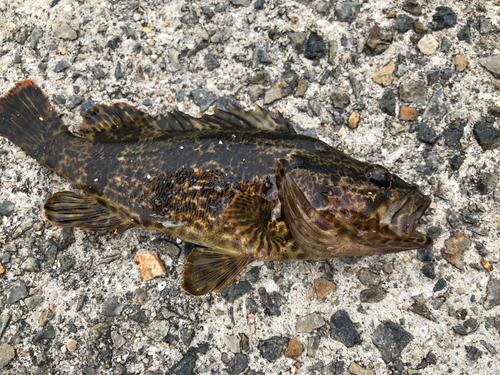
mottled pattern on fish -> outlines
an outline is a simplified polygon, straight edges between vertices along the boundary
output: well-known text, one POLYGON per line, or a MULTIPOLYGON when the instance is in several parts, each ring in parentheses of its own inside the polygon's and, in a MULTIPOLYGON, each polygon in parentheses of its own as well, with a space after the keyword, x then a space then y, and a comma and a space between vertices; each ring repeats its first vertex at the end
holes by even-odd
POLYGON ((70 133, 54 112, 41 90, 32 81, 23 81, 0 100, 0 134, 10 139, 41 163, 72 181, 89 195, 66 192, 56 193, 45 204, 46 216, 55 225, 62 227, 78 227, 89 230, 113 230, 120 232, 138 226, 156 230, 208 248, 198 248, 191 253, 186 264, 183 287, 194 296, 221 290, 252 260, 325 259, 337 256, 367 255, 407 250, 429 245, 431 239, 415 231, 415 226, 431 201, 413 186, 390 174, 382 167, 355 160, 319 140, 295 133, 289 123, 280 115, 275 119, 258 107, 253 113, 234 108, 229 112, 216 111, 213 116, 194 118, 176 111, 155 118, 121 102, 110 106, 98 105, 87 112, 77 134, 70 133))

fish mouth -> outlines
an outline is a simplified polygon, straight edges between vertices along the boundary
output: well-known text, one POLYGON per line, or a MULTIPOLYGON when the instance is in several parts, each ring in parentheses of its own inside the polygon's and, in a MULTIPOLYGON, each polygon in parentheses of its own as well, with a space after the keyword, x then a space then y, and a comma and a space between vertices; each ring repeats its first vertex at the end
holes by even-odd
POLYGON ((380 224, 385 225, 393 232, 402 238, 404 238, 404 242, 418 244, 424 247, 432 244, 432 239, 419 232, 415 229, 420 219, 428 208, 431 202, 430 198, 422 194, 415 189, 402 198, 393 203, 387 210, 380 220, 380 224))

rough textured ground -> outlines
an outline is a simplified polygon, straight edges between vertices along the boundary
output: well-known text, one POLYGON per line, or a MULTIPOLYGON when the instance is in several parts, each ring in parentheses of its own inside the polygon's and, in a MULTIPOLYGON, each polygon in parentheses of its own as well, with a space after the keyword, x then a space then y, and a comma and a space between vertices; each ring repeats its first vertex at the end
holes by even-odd
POLYGON ((175 108, 193 114, 236 100, 247 109, 255 102, 269 109, 279 109, 304 130, 357 158, 383 164, 433 197, 433 204, 420 227, 436 239, 432 250, 348 260, 252 265, 223 293, 194 299, 179 288, 186 253, 183 242, 137 228, 118 236, 56 229, 44 220, 42 205, 53 192, 75 189, 69 182, 44 169, 5 139, 0 139, 0 372, 4 374, 129 374, 315 373, 320 374, 500 374, 500 322, 500 194, 497 187, 499 168, 500 62, 480 60, 500 53, 500 4, 498 0, 448 1, 361 1, 352 3, 272 0, 190 1, 0 0, 0 91, 2 95, 19 80, 33 78, 46 92, 67 124, 78 125, 82 113, 93 104, 125 101, 153 114, 175 108), (167 268, 167 275, 142 283, 133 257, 141 248, 156 252, 167 268), (381 77, 372 75, 384 67, 390 72, 381 77))

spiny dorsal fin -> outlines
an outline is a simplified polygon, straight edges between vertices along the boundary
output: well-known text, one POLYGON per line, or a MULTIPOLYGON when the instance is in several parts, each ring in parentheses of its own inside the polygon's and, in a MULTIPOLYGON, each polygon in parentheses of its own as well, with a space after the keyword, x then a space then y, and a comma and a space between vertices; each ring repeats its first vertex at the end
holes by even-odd
POLYGON ((201 296, 211 292, 219 292, 232 282, 237 275, 254 259, 246 253, 235 251, 230 251, 219 249, 195 248, 189 255, 185 265, 183 277, 182 288, 189 293, 195 296, 201 296))
POLYGON ((120 233, 134 227, 135 223, 130 219, 108 209, 97 202, 92 197, 82 195, 67 191, 56 193, 50 197, 44 205, 45 215, 52 225, 62 228, 71 228, 76 227, 90 231, 106 231, 115 230, 115 233, 120 233))

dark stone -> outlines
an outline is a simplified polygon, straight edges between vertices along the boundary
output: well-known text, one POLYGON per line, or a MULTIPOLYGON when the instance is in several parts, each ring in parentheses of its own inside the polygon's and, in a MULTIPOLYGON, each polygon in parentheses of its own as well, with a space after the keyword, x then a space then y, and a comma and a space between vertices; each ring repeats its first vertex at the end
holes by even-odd
POLYGON ((461 213, 463 222, 467 224, 471 224, 473 225, 477 223, 477 221, 472 215, 470 211, 466 208, 464 208, 461 213))
POLYGON ((500 117, 500 106, 498 106, 494 104, 495 105, 491 105, 488 109, 488 113, 496 117, 500 117))
POLYGON ((247 274, 247 279, 250 283, 254 284, 258 281, 260 272, 260 267, 254 267, 248 271, 247 274))
MULTIPOLYGON (((80 114, 83 116, 89 109, 94 107, 95 105, 95 104, 92 100, 88 99, 89 100, 85 100, 81 105, 80 110, 80 114)), ((70 229, 69 227, 68 229, 70 229)))
POLYGON ((71 110, 75 108, 83 102, 83 97, 76 95, 72 95, 68 100, 66 107, 69 110, 71 110))
POLYGON ((182 328, 180 332, 180 337, 183 343, 187 346, 189 346, 191 342, 194 337, 194 330, 186 328, 182 328))
POLYGON ((197 356, 191 352, 188 351, 184 357, 176 364, 170 369, 170 372, 176 375, 194 375, 194 369, 196 364, 197 356))
POLYGON ((498 305, 500 305, 500 279, 499 279, 491 277, 490 278, 488 282, 486 292, 486 296, 484 302, 484 306, 485 310, 489 310, 498 305))
POLYGON ((394 116, 396 115, 396 97, 395 93, 391 90, 386 90, 379 101, 379 106, 381 110, 385 113, 389 115, 394 116))
POLYGON ((39 42, 43 35, 43 30, 39 28, 34 28, 31 33, 29 39, 29 43, 31 48, 36 49, 39 42))
POLYGON ((120 42, 120 38, 119 36, 115 36, 108 40, 107 45, 110 49, 114 50, 119 46, 120 42))
POLYGON ((57 62, 55 67, 53 71, 57 73, 62 72, 69 68, 71 66, 67 61, 63 60, 57 62))
POLYGON ((306 45, 305 52, 304 56, 308 59, 313 60, 318 60, 324 56, 326 52, 326 44, 323 39, 323 37, 319 36, 317 33, 311 32, 306 45))
POLYGON ((409 16, 404 14, 399 14, 401 15, 398 15, 394 23, 394 26, 399 32, 404 33, 408 31, 412 28, 414 20, 413 18, 409 16))
POLYGON ((453 73, 453 71, 452 70, 447 68, 442 72, 441 77, 442 80, 447 81, 452 77, 453 73))
MULTIPOLYGON (((41 63, 38 65, 38 69, 42 71, 46 71, 48 67, 47 64, 43 63, 41 63)), ((1 56, 1 52, 0 54, 1 56)))
POLYGON ((48 325, 44 328, 33 337, 33 342, 36 343, 43 340, 49 339, 53 339, 55 336, 55 330, 53 326, 52 325, 48 325))
POLYGON ((434 85, 438 80, 440 72, 438 71, 440 70, 431 70, 426 73, 427 79, 427 84, 430 86, 434 85))
POLYGON ((75 259, 73 257, 69 256, 62 256, 60 260, 61 266, 61 267, 64 271, 68 271, 69 270, 73 267, 75 263, 75 259))
POLYGON ((19 283, 15 285, 9 290, 6 302, 8 304, 12 304, 27 296, 28 292, 24 283, 23 282, 19 282, 19 283))
POLYGON ((246 355, 241 353, 237 353, 231 360, 229 364, 229 368, 232 375, 236 375, 240 374, 245 371, 248 365, 248 359, 246 355))
POLYGON ((66 249, 76 241, 72 228, 65 228, 61 230, 61 237, 58 246, 58 250, 61 251, 66 249))
POLYGON ((64 105, 66 102, 66 98, 64 96, 60 95, 54 95, 52 100, 54 104, 59 105, 64 105))
POLYGON ((474 346, 469 346, 471 347, 466 346, 467 354, 467 358, 468 358, 473 361, 475 361, 481 357, 483 353, 483 352, 476 347, 474 346))
POLYGON ((457 122, 450 124, 447 130, 444 134, 445 143, 447 146, 456 148, 456 147, 460 146, 460 140, 462 136, 464 131, 465 123, 462 121, 457 121, 457 122))
MULTIPOLYGON (((432 239, 436 240, 442 232, 442 229, 438 226, 429 227, 426 234, 432 238, 432 239)), ((430 250, 432 253, 432 248, 431 248, 427 250, 430 250)))
POLYGON ((9 216, 13 210, 15 206, 16 205, 12 202, 8 201, 5 201, 0 204, 0 215, 3 216, 9 216))
POLYGON ((96 65, 92 67, 91 70, 93 74, 96 79, 102 79, 106 76, 103 70, 100 66, 96 65))
POLYGON ((432 248, 422 249, 418 249, 417 252, 417 259, 423 262, 431 262, 433 259, 433 248, 431 247, 432 248))
POLYGON ((494 346, 483 340, 480 340, 480 342, 490 353, 494 355, 498 354, 497 350, 494 346))
POLYGON ((422 9, 420 5, 415 1, 410 0, 404 2, 403 5, 402 9, 411 14, 416 16, 420 16, 422 13, 422 9))
POLYGON ((449 51, 452 45, 451 41, 448 38, 444 37, 443 38, 441 41, 440 51, 446 53, 449 51))
POLYGON ((211 71, 220 67, 220 64, 218 60, 213 54, 209 53, 208 52, 205 56, 205 62, 208 70, 211 71))
POLYGON ((319 116, 320 114, 320 104, 317 100, 311 99, 309 100, 308 101, 308 106, 311 110, 314 116, 319 116))
POLYGON ((358 271, 357 276, 358 278, 361 283, 366 286, 376 286, 380 284, 381 282, 381 277, 379 273, 375 271, 373 271, 368 268, 362 268, 358 271))
POLYGON ((253 314, 253 315, 257 314, 258 310, 258 305, 256 301, 254 299, 250 298, 247 301, 247 310, 248 314, 253 314))
POLYGON ((365 47, 365 52, 370 55, 377 55, 382 53, 386 51, 392 42, 393 40, 393 35, 391 31, 392 30, 380 28, 378 25, 374 25, 371 30, 367 41, 365 47))
POLYGON ((107 316, 111 317, 120 315, 124 307, 119 301, 119 298, 116 296, 112 296, 106 300, 103 305, 102 310, 102 315, 107 316))
POLYGON ((382 300, 386 297, 386 293, 387 294, 385 290, 379 287, 373 287, 361 291, 360 294, 360 300, 361 302, 370 303, 376 303, 382 300))
POLYGON ((147 316, 145 311, 139 308, 136 309, 138 310, 128 316, 130 317, 129 318, 134 321, 140 323, 147 323, 149 320, 147 316))
POLYGON ((430 263, 427 263, 422 266, 422 270, 421 270, 423 275, 431 279, 435 279, 436 275, 435 270, 435 266, 433 262, 428 262, 430 263))
POLYGON ((441 30, 448 28, 454 27, 457 22, 457 17, 451 8, 443 6, 436 7, 436 12, 433 16, 433 21, 431 25, 432 30, 436 31, 441 30))
POLYGON ((491 193, 496 189, 499 179, 499 178, 498 174, 491 173, 487 172, 481 172, 479 177, 478 186, 478 190, 479 190, 481 194, 486 195, 491 193))
POLYGON ((71 321, 70 320, 67 324, 67 330, 71 333, 76 333, 78 330, 75 324, 71 321))
POLYGON ((436 141, 438 137, 436 133, 433 128, 432 128, 425 123, 419 123, 418 128, 418 135, 420 140, 426 143, 430 144, 434 144, 436 141))
MULTIPOLYGON (((453 170, 459 170, 465 159, 465 158, 460 155, 455 155, 449 159, 449 161, 450 165, 453 170)), ((451 226, 451 223, 450 224, 451 226)))
POLYGON ((241 108, 241 104, 239 102, 234 96, 230 95, 229 96, 225 96, 218 99, 217 101, 216 108, 225 111, 229 111, 232 109, 231 108, 230 104, 236 107, 241 108))
POLYGON ((261 340, 258 345, 258 348, 260 352, 262 357, 268 361, 272 362, 276 361, 279 357, 283 355, 286 347, 289 341, 289 339, 285 337, 274 336, 266 340, 261 340))
POLYGON ((120 61, 118 61, 116 66, 114 76, 117 81, 123 78, 124 76, 122 71, 122 67, 120 61))
POLYGON ((331 96, 331 99, 333 102, 335 108, 343 109, 347 107, 350 103, 350 99, 348 95, 343 92, 339 91, 336 91, 338 92, 334 92, 331 96))
POLYGON ((150 98, 147 98, 143 101, 143 105, 146 106, 151 106, 153 104, 150 98))
POLYGON ((264 49, 257 47, 254 49, 253 56, 253 65, 256 67, 258 63, 263 64, 267 64, 265 65, 271 64, 275 61, 273 59, 264 49))
POLYGON ((344 22, 351 23, 355 21, 360 8, 360 4, 354 2, 346 1, 347 2, 340 3, 337 7, 335 11, 336 16, 338 17, 339 21, 344 22))
POLYGON ((425 304, 424 300, 417 296, 418 297, 413 297, 414 303, 410 306, 409 311, 410 311, 426 318, 432 321, 436 322, 437 320, 431 312, 430 310, 425 304))
POLYGON ((443 290, 447 285, 447 283, 445 279, 441 278, 436 283, 433 288, 433 292, 437 292, 443 290))
POLYGON ((191 91, 190 95, 193 100, 193 102, 199 106, 201 113, 205 111, 217 100, 217 96, 213 93, 207 90, 203 89, 196 89, 191 91))
POLYGON ((342 343, 349 348, 361 343, 361 339, 350 318, 347 312, 339 310, 331 316, 330 323, 330 334, 333 339, 338 341, 342 343))
POLYGON ((482 146, 484 150, 490 150, 499 147, 500 143, 500 132, 483 122, 479 122, 474 125, 473 133, 478 143, 482 146))
POLYGON ((457 34, 457 37, 459 41, 464 41, 470 44, 471 42, 471 36, 470 29, 468 26, 464 26, 457 34))
POLYGON ((191 10, 186 14, 183 15, 180 20, 183 23, 189 25, 194 25, 198 23, 198 17, 195 11, 191 10))
POLYGON ((392 321, 385 321, 378 326, 375 330, 373 338, 373 343, 380 351, 383 359, 385 363, 389 363, 398 358, 404 349, 413 338, 411 334, 392 321))
POLYGON ((260 287, 258 291, 261 298, 262 304, 264 308, 264 311, 266 315, 276 316, 280 316, 282 314, 281 313, 280 309, 276 305, 264 287, 260 287))
POLYGON ((256 0, 254 4, 254 9, 258 10, 262 10, 263 9, 265 4, 265 0, 256 0))
POLYGON ((249 292, 252 288, 249 282, 247 281, 240 281, 237 285, 234 280, 231 284, 221 291, 221 295, 226 301, 231 303, 233 302, 240 297, 249 292))

